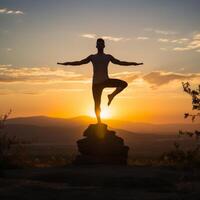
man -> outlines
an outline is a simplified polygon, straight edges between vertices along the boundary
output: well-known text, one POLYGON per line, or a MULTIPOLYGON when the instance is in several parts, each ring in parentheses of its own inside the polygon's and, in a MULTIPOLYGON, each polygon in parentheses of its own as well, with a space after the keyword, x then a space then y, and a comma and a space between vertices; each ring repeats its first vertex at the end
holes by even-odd
POLYGON ((105 43, 103 39, 99 38, 96 43, 97 53, 98 54, 91 55, 84 59, 80 61, 57 63, 58 64, 65 65, 69 65, 76 66, 89 63, 91 61, 93 65, 93 82, 92 87, 93 95, 95 106, 95 112, 97 119, 98 123, 101 123, 100 113, 101 109, 100 109, 102 90, 107 87, 112 87, 116 88, 112 93, 108 95, 108 106, 109 106, 116 95, 126 88, 128 84, 125 81, 117 79, 112 79, 108 77, 108 65, 110 61, 114 64, 123 65, 123 66, 138 65, 142 65, 143 63, 121 61, 113 57, 112 55, 104 53, 105 43))

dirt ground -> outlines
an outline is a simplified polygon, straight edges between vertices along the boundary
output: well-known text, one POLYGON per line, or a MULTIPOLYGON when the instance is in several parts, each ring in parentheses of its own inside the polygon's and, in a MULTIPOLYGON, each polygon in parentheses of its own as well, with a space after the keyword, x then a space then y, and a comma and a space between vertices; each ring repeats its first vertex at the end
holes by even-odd
POLYGON ((157 167, 131 167, 109 166, 68 166, 64 168, 49 168, 27 169, 15 169, 1 171, 0 180, 0 200, 14 200, 18 199, 23 200, 45 200, 74 199, 72 200, 81 199, 116 199, 131 199, 144 200, 148 199, 157 200, 157 199, 166 200, 170 199, 174 200, 181 199, 179 200, 190 199, 194 200, 200 198, 200 170, 181 170, 157 167))

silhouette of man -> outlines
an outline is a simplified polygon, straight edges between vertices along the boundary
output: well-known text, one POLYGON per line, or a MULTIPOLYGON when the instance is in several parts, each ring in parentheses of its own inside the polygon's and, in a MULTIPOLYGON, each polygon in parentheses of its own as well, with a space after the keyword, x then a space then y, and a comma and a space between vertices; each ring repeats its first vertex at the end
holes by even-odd
POLYGON ((121 61, 113 57, 112 55, 104 53, 105 43, 103 39, 99 38, 96 43, 97 53, 93 55, 88 56, 88 57, 80 61, 57 63, 58 64, 65 65, 69 65, 76 66, 86 64, 90 62, 91 61, 93 65, 93 78, 92 89, 94 101, 95 108, 95 112, 97 119, 98 123, 102 123, 101 122, 100 114, 101 110, 100 106, 101 102, 101 97, 103 89, 107 87, 112 87, 116 88, 112 93, 108 95, 108 106, 110 105, 115 96, 123 90, 128 86, 127 82, 117 79, 113 79, 109 78, 108 73, 108 65, 110 61, 114 64, 122 65, 123 66, 138 65, 142 65, 143 63, 121 61))

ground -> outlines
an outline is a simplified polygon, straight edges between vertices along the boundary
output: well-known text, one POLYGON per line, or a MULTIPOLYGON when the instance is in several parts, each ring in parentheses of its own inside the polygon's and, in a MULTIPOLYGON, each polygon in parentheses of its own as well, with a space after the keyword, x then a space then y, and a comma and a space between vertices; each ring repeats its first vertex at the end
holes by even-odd
POLYGON ((13 169, 2 171, 0 181, 0 200, 13 200, 11 199, 30 200, 35 199, 39 200, 80 199, 94 199, 117 199, 136 199, 143 200, 150 199, 155 200, 159 199, 163 200, 170 199, 174 200, 181 199, 179 200, 188 199, 199 199, 200 191, 200 170, 184 170, 159 167, 152 167, 148 166, 142 167, 99 166, 98 166, 69 166, 61 168, 46 168, 24 169, 13 169))

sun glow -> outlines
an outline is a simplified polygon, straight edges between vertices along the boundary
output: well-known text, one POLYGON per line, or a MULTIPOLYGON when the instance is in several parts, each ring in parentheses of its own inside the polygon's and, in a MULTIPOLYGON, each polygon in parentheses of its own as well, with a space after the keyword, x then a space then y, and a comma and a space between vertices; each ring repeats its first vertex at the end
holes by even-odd
MULTIPOLYGON (((103 119, 107 119, 112 117, 110 116, 112 116, 109 108, 107 107, 108 108, 103 108, 101 112, 101 118, 103 119)), ((95 112, 94 111, 90 111, 89 114, 90 117, 96 118, 95 112)))

